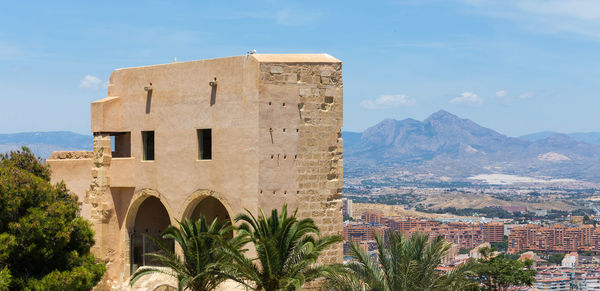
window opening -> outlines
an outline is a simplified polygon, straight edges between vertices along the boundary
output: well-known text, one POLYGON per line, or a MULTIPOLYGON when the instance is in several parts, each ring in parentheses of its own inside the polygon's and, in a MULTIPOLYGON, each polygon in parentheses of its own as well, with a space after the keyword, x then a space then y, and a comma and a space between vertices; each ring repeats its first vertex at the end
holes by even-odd
POLYGON ((197 131, 198 149, 198 159, 201 160, 211 160, 212 158, 212 130, 210 129, 198 129, 197 131))
POLYGON ((143 160, 149 161, 153 161, 155 158, 155 150, 154 143, 155 145, 154 135, 154 131, 142 131, 143 154, 143 160))

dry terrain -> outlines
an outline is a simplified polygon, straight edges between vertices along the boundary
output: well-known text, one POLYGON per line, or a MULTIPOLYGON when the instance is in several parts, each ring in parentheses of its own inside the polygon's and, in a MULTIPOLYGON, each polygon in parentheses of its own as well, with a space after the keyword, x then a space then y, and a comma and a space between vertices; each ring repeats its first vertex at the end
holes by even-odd
POLYGON ((410 217, 431 219, 436 218, 460 218, 460 216, 453 215, 447 214, 442 214, 428 213, 404 209, 404 207, 395 205, 378 204, 364 203, 353 203, 353 218, 360 218, 362 214, 366 211, 371 211, 382 214, 386 216, 391 216, 410 217))
POLYGON ((530 201, 522 201, 515 199, 508 201, 495 198, 486 194, 472 193, 454 193, 450 194, 442 194, 424 195, 425 200, 421 201, 421 202, 426 208, 435 209, 451 207, 460 208, 475 208, 473 209, 483 208, 491 206, 525 206, 530 210, 535 210, 539 209, 548 210, 559 210, 568 211, 577 209, 578 207, 568 204, 561 200, 555 199, 548 199, 544 201, 528 202, 530 201))

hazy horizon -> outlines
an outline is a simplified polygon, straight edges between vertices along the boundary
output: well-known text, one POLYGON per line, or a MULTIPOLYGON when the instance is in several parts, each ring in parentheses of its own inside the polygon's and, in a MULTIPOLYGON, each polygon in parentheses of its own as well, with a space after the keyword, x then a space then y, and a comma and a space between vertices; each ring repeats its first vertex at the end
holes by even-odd
MULTIPOLYGON (((554 130, 544 130, 535 132, 531 132, 516 136, 512 136, 499 131, 493 128, 489 128, 507 136, 512 137, 518 137, 537 134, 551 132, 559 133, 564 134, 579 134, 596 133, 600 133, 600 131, 574 132, 561 132, 554 130)), ((78 132, 70 130, 52 130, 42 131, 28 130, 30 131, 8 132, 0 132, 0 135, 5 134, 16 134, 29 133, 52 132, 63 132, 61 131, 72 132, 77 134, 86 135, 92 135, 92 131, 84 132, 78 132)), ((378 123, 386 119, 392 119, 400 121, 404 119, 413 119, 417 120, 422 121, 428 117, 422 119, 418 119, 410 117, 402 118, 403 119, 391 118, 387 117, 380 120, 376 123, 370 125, 365 128, 366 129, 370 127, 374 126, 378 123)), ((343 128, 342 130, 343 132, 362 133, 364 129, 359 131, 347 130, 343 128)), ((454 113, 444 109, 441 109, 437 111, 446 111, 452 114, 454 113)), ((480 125, 480 123, 474 120, 470 120, 480 125)), ((460 118, 465 118, 461 116, 457 116, 460 118)))

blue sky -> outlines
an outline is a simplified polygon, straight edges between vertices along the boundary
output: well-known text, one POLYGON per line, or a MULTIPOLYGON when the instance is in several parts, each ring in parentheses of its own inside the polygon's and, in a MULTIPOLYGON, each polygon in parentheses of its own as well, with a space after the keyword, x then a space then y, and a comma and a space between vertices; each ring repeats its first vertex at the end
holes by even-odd
POLYGON ((171 62, 175 57, 180 61, 239 55, 255 48, 259 53, 329 53, 343 61, 345 130, 360 131, 386 118, 402 119, 407 118, 423 119, 435 111, 444 109, 511 136, 546 130, 565 132, 600 131, 600 2, 596 0, 514 0, 326 1, 177 1, 5 1, 0 15, 0 132, 67 130, 83 133, 89 133, 89 102, 106 96, 105 84, 112 70, 116 68, 171 62))

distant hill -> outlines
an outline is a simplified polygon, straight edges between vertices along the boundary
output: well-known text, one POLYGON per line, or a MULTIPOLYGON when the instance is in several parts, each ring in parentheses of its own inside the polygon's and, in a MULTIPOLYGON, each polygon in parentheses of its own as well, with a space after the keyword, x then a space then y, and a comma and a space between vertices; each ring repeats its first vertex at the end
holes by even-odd
POLYGON ((558 134, 560 134, 558 132, 548 131, 541 131, 543 132, 539 132, 523 135, 518 138, 520 138, 531 141, 535 141, 547 138, 553 135, 558 134))
POLYGON ((521 138, 508 137, 491 129, 483 127, 468 119, 463 119, 446 111, 440 110, 422 121, 411 119, 399 120, 387 119, 366 130, 358 137, 358 133, 343 133, 345 170, 350 175, 369 175, 376 171, 405 170, 413 173, 432 174, 460 180, 479 174, 502 174, 523 175, 540 177, 567 178, 596 182, 600 182, 600 146, 580 141, 568 135, 553 133, 542 133, 521 138))
POLYGON ((568 134, 568 135, 576 140, 583 142, 589 143, 591 144, 600 145, 600 132, 590 132, 586 133, 574 133, 568 134))
MULTIPOLYGON (((571 133, 565 134, 578 141, 596 145, 600 145, 600 132, 591 132, 583 133, 571 133)), ((547 138, 553 135, 559 134, 560 133, 549 131, 544 131, 542 132, 534 133, 521 136, 520 138, 532 141, 535 141, 547 138)))
POLYGON ((53 151, 88 150, 92 150, 92 136, 79 134, 67 131, 53 131, 51 132, 29 132, 9 134, 0 134, 0 152, 6 152, 13 150, 20 149, 21 146, 27 146, 37 155, 44 159, 48 158, 53 151))

